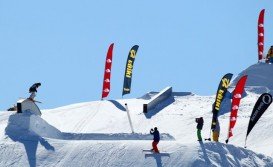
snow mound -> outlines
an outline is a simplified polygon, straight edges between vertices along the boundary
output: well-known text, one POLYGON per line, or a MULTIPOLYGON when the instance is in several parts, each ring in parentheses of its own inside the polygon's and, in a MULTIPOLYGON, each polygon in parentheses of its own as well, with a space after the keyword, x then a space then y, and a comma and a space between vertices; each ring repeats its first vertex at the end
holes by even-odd
POLYGON ((12 138, 20 138, 25 137, 29 135, 45 137, 52 138, 61 138, 61 132, 56 128, 50 125, 44 120, 41 117, 31 113, 32 112, 25 112, 23 113, 18 113, 10 116, 9 119, 8 124, 5 130, 7 135, 12 138))
POLYGON ((138 98, 140 99, 149 100, 153 97, 159 93, 160 92, 156 92, 152 91, 153 92, 149 92, 138 98))
MULTIPOLYGON (((236 146, 210 142, 202 144, 196 141, 196 126, 194 119, 201 114, 204 118, 205 122, 203 136, 206 137, 210 125, 211 115, 210 110, 214 97, 205 97, 189 94, 182 93, 181 96, 174 96, 174 102, 156 113, 150 118, 145 116, 141 109, 146 100, 140 99, 127 99, 107 101, 101 101, 75 104, 51 110, 47 110, 43 111, 42 118, 28 113, 3 115, 3 120, 0 120, 0 127, 6 127, 5 130, 7 137, 2 139, 0 145, 0 154, 5 156, 0 156, 0 166, 33 166, 135 166, 243 166, 272 166, 272 158, 236 146), (146 133, 156 125, 163 136, 158 146, 162 154, 152 154, 148 152, 143 152, 142 149, 150 149, 152 136, 146 133), (123 109, 125 101, 128 104, 135 128, 136 134, 131 134, 126 112, 123 109)), ((253 130, 248 139, 249 148, 272 155, 272 150, 264 147, 272 141, 272 133, 261 128, 262 125, 267 129, 271 129, 273 124, 269 121, 273 116, 270 112, 265 114, 266 118, 261 120, 261 124, 257 124, 257 128, 263 129, 263 131, 253 130), (254 136, 258 136, 262 133, 267 139, 259 139, 254 136)), ((242 100, 243 112, 239 114, 237 127, 234 131, 234 137, 230 142, 242 147, 244 140, 244 135, 239 136, 238 134, 244 133, 249 119, 251 105, 257 98, 257 94, 251 94, 242 100)), ((227 124, 223 123, 227 120, 226 114, 220 117, 222 129, 227 129, 227 124)), ((220 139, 224 140, 226 138, 220 135, 220 139)))
MULTIPOLYGON (((156 92, 152 91, 153 92, 149 92, 138 98, 139 99, 150 100, 151 99, 159 93, 160 92, 156 92)), ((172 96, 174 97, 175 96, 182 96, 193 95, 193 93, 191 92, 172 92, 172 96)))
MULTIPOLYGON (((134 133, 117 133, 113 134, 109 133, 110 134, 96 133, 70 133, 62 132, 56 128, 46 122, 45 120, 38 116, 29 112, 28 113, 24 113, 16 114, 10 116, 9 119, 8 125, 6 129, 6 133, 9 137, 14 139, 17 138, 25 138, 30 136, 34 136, 50 138, 56 139, 67 140, 152 140, 152 136, 150 134, 134 133)), ((170 135, 166 133, 162 133, 161 135, 160 133, 161 140, 174 140, 174 138, 170 135)))
POLYGON ((235 128, 233 132, 234 136, 229 140, 229 144, 222 144, 226 139, 229 123, 230 99, 223 102, 223 109, 220 114, 219 119, 221 130, 218 143, 208 142, 201 143, 197 142, 195 118, 202 116, 204 120, 204 126, 202 132, 203 138, 210 137, 210 125, 212 116, 211 108, 216 96, 200 96, 187 92, 174 92, 170 99, 157 106, 155 110, 147 114, 143 113, 143 105, 157 93, 150 92, 140 98, 132 99, 109 100, 97 101, 75 104, 48 110, 43 110, 41 117, 29 113, 17 114, 13 112, 0 112, 0 166, 47 166, 115 166, 119 167, 128 166, 172 166, 241 166, 273 166, 273 152, 271 147, 273 139, 272 131, 273 127, 273 104, 269 107, 248 136, 247 149, 243 149, 248 124, 251 113, 259 94, 273 90, 273 65, 267 64, 256 64, 243 71, 232 83, 233 88, 241 76, 246 74, 249 76, 246 89, 246 96, 242 99, 235 128), (150 129, 157 126, 163 139, 158 144, 161 154, 153 154, 141 149, 151 149, 152 136, 148 134, 150 129), (135 132, 131 133, 125 106, 127 102, 135 132))
POLYGON ((231 85, 231 86, 235 86, 238 81, 242 76, 247 75, 248 75, 248 78, 246 84, 246 88, 247 86, 249 91, 254 91, 254 92, 259 94, 271 91, 273 91, 273 64, 262 63, 258 63, 249 67, 240 73, 233 81, 231 85))

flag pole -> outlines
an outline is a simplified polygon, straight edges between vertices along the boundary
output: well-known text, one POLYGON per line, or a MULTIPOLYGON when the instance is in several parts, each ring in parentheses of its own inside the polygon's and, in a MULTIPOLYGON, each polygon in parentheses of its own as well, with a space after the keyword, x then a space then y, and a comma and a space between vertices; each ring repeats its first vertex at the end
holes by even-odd
MULTIPOLYGON (((230 128, 230 124, 229 122, 228 134, 227 135, 227 139, 225 141, 227 145, 229 141, 229 134, 230 128)), ((231 120, 231 115, 230 118, 231 120)))
POLYGON ((126 102, 125 105, 126 109, 129 122, 131 129, 132 133, 134 133, 134 131, 131 119, 129 111, 127 104, 126 102))
POLYGON ((245 144, 244 148, 248 148, 246 146, 247 136, 245 139, 245 144))

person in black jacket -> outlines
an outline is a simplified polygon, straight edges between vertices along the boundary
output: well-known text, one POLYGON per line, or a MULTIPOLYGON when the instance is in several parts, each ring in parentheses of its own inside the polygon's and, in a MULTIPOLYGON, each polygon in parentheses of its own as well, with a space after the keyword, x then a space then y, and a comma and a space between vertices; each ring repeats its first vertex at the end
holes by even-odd
POLYGON ((198 141, 202 141, 201 131, 203 127, 204 122, 203 117, 199 117, 201 118, 196 118, 196 120, 195 120, 197 124, 197 128, 196 126, 197 130, 197 133, 198 141))
POLYGON ((32 85, 29 89, 29 93, 31 93, 28 99, 32 100, 33 102, 36 95, 37 89, 40 85, 41 87, 41 83, 36 83, 32 85))
POLYGON ((159 144, 160 138, 160 134, 158 130, 157 131, 157 127, 155 127, 155 128, 150 130, 150 134, 152 134, 154 136, 152 144, 153 149, 151 150, 154 151, 155 153, 159 153, 159 151, 157 147, 158 142, 159 144))

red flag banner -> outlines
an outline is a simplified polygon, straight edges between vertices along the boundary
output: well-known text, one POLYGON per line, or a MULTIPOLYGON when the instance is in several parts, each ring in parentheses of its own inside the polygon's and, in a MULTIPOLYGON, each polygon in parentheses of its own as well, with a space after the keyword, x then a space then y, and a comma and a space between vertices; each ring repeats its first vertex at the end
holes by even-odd
POLYGON ((102 95, 102 99, 108 96, 108 95, 110 91, 110 82, 111 74, 112 60, 112 56, 114 44, 113 42, 109 47, 106 58, 105 66, 104 77, 103 84, 102 95))
POLYGON ((259 60, 263 59, 264 43, 264 15, 265 9, 264 9, 260 12, 258 20, 258 60, 259 60))
POLYGON ((241 100, 245 85, 247 79, 247 75, 246 75, 242 77, 241 77, 239 81, 237 83, 233 92, 232 97, 232 102, 230 116, 230 122, 228 132, 228 136, 226 142, 227 144, 229 139, 229 138, 233 136, 233 134, 232 132, 234 127, 236 123, 238 110, 239 109, 240 101, 241 100))

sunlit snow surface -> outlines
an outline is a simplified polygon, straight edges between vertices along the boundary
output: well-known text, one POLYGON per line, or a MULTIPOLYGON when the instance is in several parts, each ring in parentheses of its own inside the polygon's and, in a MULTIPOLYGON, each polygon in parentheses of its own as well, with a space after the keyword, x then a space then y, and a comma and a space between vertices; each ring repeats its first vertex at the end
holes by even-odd
MULTIPOLYGON (((11 112, 0 112, 0 166, 118 166, 168 166, 172 167, 177 166, 273 166, 273 134, 273 106, 270 106, 258 122, 248 137, 247 144, 247 149, 243 149, 249 118, 254 105, 260 94, 273 90, 273 65, 263 64, 256 64, 245 70, 234 79, 232 86, 236 84, 239 77, 245 74, 249 75, 246 88, 247 96, 241 100, 241 105, 239 109, 237 122, 233 131, 234 135, 229 141, 229 145, 225 144, 229 120, 229 100, 225 100, 219 118, 221 130, 219 143, 205 141, 201 143, 197 141, 195 117, 204 116, 204 125, 202 133, 203 138, 209 138, 211 118, 211 106, 216 96, 199 96, 189 92, 177 92, 154 110, 147 114, 143 114, 143 104, 156 94, 155 92, 148 93, 137 99, 108 100, 82 103, 42 111, 42 118, 28 113, 18 114, 11 112), (145 149, 151 149, 152 136, 148 134, 150 129, 157 126, 163 138, 158 145, 161 154, 153 154, 141 151, 145 149), (135 132, 132 135, 124 103, 128 104, 135 132)), ((216 90, 219 83, 215 83, 216 90)))

